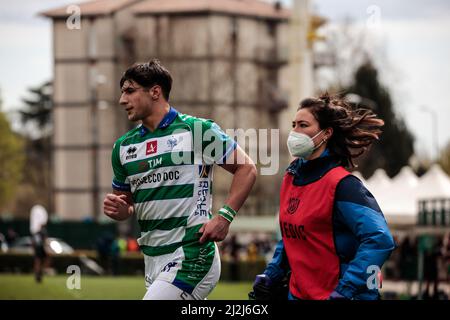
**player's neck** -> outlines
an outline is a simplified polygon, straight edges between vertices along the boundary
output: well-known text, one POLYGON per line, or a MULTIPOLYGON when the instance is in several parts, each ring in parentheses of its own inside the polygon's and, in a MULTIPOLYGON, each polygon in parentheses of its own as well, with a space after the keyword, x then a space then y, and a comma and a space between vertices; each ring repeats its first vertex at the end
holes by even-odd
POLYGON ((166 102, 161 102, 163 103, 153 105, 152 108, 151 113, 149 116, 142 120, 143 125, 152 132, 156 130, 158 126, 161 122, 165 115, 169 112, 170 108, 170 105, 166 102))

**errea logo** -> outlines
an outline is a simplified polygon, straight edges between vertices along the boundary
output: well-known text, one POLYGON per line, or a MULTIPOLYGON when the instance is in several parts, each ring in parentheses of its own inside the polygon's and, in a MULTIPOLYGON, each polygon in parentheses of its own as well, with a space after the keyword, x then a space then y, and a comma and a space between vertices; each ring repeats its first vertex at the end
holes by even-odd
POLYGON ((151 141, 147 142, 146 147, 146 155, 148 155, 153 154, 157 152, 157 140, 153 140, 155 141, 151 141))
POLYGON ((134 146, 130 147, 129 147, 126 152, 127 152, 126 160, 133 159, 137 158, 137 153, 136 155, 137 148, 134 146))

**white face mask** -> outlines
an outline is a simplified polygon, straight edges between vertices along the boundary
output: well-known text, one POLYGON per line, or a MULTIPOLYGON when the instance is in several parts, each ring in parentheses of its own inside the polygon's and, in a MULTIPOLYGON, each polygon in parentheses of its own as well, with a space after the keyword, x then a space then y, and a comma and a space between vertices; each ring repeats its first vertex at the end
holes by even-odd
POLYGON ((323 141, 316 147, 314 145, 313 139, 317 137, 321 133, 325 130, 322 130, 312 137, 312 138, 305 134, 292 131, 290 133, 287 140, 287 144, 289 152, 293 157, 307 158, 318 148, 322 145, 323 141))

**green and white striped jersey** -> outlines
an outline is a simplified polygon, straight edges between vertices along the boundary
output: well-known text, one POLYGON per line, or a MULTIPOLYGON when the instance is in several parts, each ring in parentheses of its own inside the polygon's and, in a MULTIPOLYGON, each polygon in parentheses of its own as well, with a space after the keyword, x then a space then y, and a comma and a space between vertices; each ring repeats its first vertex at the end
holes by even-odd
POLYGON ((212 166, 216 163, 223 163, 236 147, 236 142, 227 135, 211 120, 207 120, 183 114, 171 108, 155 131, 151 132, 142 125, 128 132, 117 140, 113 147, 112 164, 114 174, 112 187, 120 191, 131 191, 134 202, 135 211, 141 230, 141 237, 137 240, 144 254, 154 256, 171 253, 179 247, 199 241, 197 233, 201 226, 211 218, 212 166))

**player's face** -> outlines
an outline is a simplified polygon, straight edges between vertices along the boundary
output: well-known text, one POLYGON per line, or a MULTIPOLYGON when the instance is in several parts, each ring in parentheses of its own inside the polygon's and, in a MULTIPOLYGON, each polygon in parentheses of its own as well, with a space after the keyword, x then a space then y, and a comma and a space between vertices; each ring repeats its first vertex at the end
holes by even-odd
POLYGON ((318 122, 308 108, 298 110, 292 123, 292 130, 298 133, 302 133, 312 137, 317 134, 321 130, 318 122))
POLYGON ((153 101, 151 98, 151 88, 149 89, 144 88, 135 82, 133 81, 126 80, 123 85, 121 89, 122 94, 121 95, 119 102, 124 107, 130 121, 135 121, 142 120, 149 116, 150 114, 153 101))

